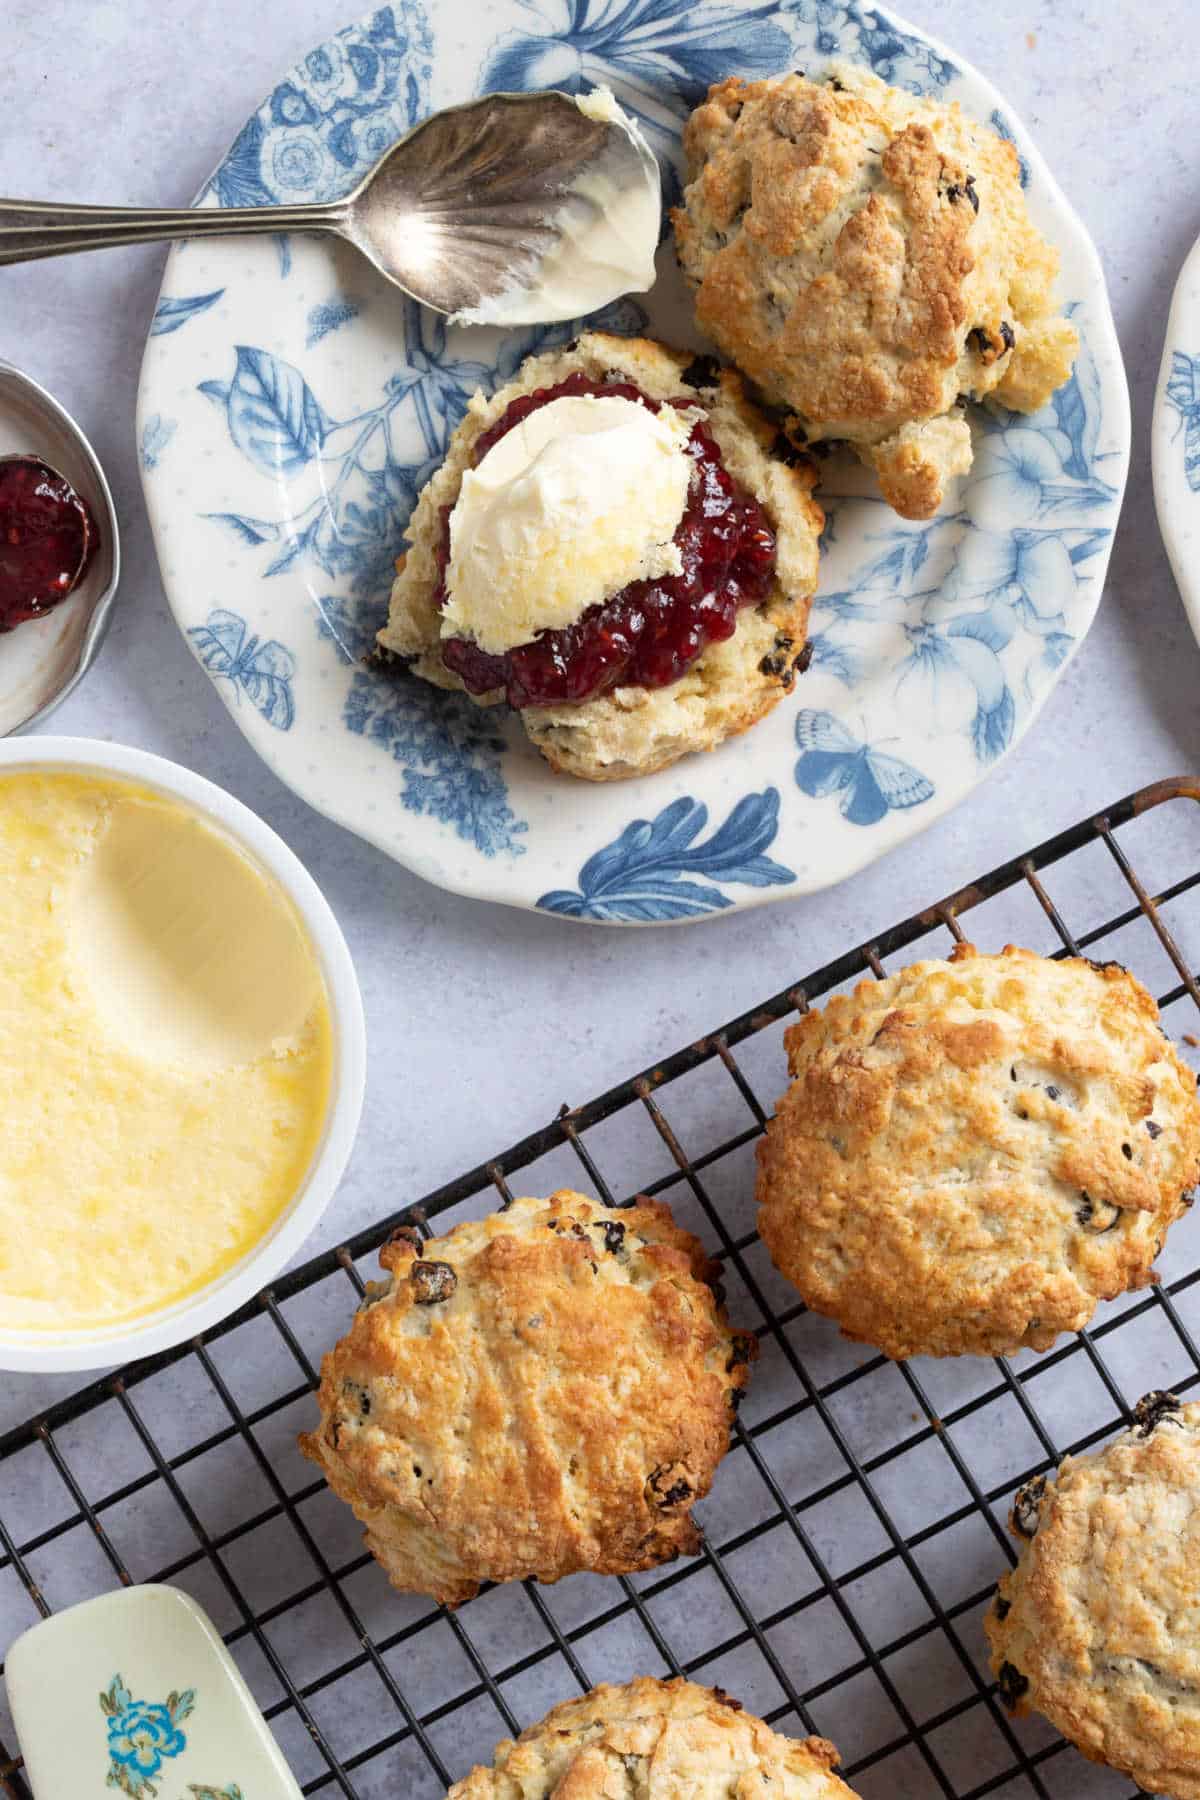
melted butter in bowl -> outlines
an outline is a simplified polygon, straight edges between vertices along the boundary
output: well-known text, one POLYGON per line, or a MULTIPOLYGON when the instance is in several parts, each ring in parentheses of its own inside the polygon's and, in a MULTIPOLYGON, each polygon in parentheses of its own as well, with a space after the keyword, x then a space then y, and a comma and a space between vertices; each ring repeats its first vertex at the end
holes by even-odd
POLYGON ((321 993, 321 980, 313 953, 286 898, 231 841, 194 814, 159 796, 130 792, 113 804, 94 848, 54 906, 62 916, 68 962, 79 982, 81 998, 132 1051, 168 1066, 216 1074, 227 1067, 295 1053, 321 993))
POLYGON ((289 895, 230 839, 180 802, 115 777, 33 770, 0 776, 0 1326, 24 1332, 89 1331, 140 1319, 176 1304, 229 1272, 269 1232, 297 1194, 318 1149, 330 1097, 332 1054, 329 1000, 316 955, 289 895))

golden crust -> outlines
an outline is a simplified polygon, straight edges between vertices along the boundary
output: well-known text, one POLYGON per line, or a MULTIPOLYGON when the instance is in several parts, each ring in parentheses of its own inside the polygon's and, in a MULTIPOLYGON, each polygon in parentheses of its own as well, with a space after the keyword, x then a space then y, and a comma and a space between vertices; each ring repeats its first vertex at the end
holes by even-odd
POLYGON ((838 1756, 833 1746, 821 1738, 798 1740, 776 1733, 718 1689, 707 1689, 681 1679, 665 1680, 642 1677, 620 1686, 603 1684, 586 1695, 559 1705, 517 1739, 498 1744, 491 1769, 478 1767, 450 1790, 449 1800, 628 1800, 653 1794, 654 1800, 828 1800, 847 1800, 853 1793, 833 1771, 838 1756))
POLYGON ((579 1569, 614 1574, 649 1568, 700 1545, 690 1507, 707 1492, 728 1440, 736 1393, 746 1383, 755 1340, 733 1332, 710 1284, 717 1273, 697 1239, 676 1225, 666 1204, 648 1200, 617 1211, 565 1189, 546 1200, 529 1199, 421 1245, 416 1233, 402 1234, 380 1253, 391 1280, 372 1292, 347 1334, 323 1361, 319 1427, 300 1444, 366 1528, 366 1542, 398 1589, 426 1593, 451 1606, 473 1597, 482 1582, 536 1578, 550 1583, 579 1569))
POLYGON ((1121 1770, 1149 1793, 1200 1800, 1200 1405, 1179 1406, 1172 1396, 1148 1395, 1135 1412, 1139 1422, 1094 1456, 1065 1459, 1053 1483, 1037 1482, 1019 1494, 1010 1527, 1023 1546, 1019 1562, 1002 1580, 984 1623, 1003 1696, 1021 1714, 1035 1707, 1090 1759, 1121 1770))
POLYGON ((1100 1300, 1146 1284, 1168 1227, 1184 1208, 1200 1173, 1200 1115, 1195 1078, 1160 1031, 1156 1003, 1124 969, 1073 959, 1055 962, 1014 947, 989 957, 964 944, 949 961, 920 962, 880 982, 867 982, 803 1017, 784 1035, 792 1081, 759 1147, 759 1229, 775 1262, 815 1310, 836 1318, 847 1336, 874 1344, 890 1356, 1012 1353, 1022 1347, 1047 1349, 1060 1332, 1085 1326, 1100 1300))
MULTIPOLYGON (((659 690, 626 687, 579 705, 523 709, 518 716, 531 741, 554 767, 583 779, 606 781, 650 774, 693 751, 708 750, 763 718, 792 687, 806 641, 808 615, 817 580, 817 546, 825 517, 812 495, 816 474, 809 459, 790 450, 774 425, 748 399, 740 376, 714 366, 710 384, 694 389, 694 404, 704 409, 730 473, 758 499, 777 534, 777 578, 762 606, 743 609, 733 638, 710 646, 679 681, 659 690)), ((388 622, 378 636, 381 649, 410 662, 414 673, 437 685, 462 691, 460 681, 443 666, 439 646, 441 618, 434 603, 442 509, 454 504, 478 438, 516 397, 582 372, 599 380, 613 370, 659 400, 691 392, 682 375, 696 357, 651 341, 588 332, 572 347, 528 359, 512 382, 487 399, 477 393, 450 442, 445 460, 423 490, 406 531, 410 548, 398 563, 388 622)), ((502 695, 479 696, 479 704, 495 704, 502 695)))
POLYGON ((697 322, 773 402, 794 409, 798 431, 810 439, 846 438, 877 471, 885 497, 905 517, 928 518, 941 502, 946 479, 971 467, 970 432, 957 402, 992 395, 1013 410, 1036 411, 1069 375, 1078 340, 1053 296, 1058 258, 1028 218, 1014 146, 949 104, 914 97, 859 69, 839 66, 834 87, 793 74, 751 83, 732 77, 714 86, 684 127, 689 183, 673 218, 680 264, 696 290, 697 322), (911 429, 934 419, 953 427, 930 437, 911 429))

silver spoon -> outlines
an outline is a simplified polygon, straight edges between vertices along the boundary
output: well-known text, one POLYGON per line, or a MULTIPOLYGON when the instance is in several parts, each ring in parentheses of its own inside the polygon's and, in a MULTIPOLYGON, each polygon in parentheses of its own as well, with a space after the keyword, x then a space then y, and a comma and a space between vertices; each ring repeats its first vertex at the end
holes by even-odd
POLYGON ((333 233, 356 246, 380 272, 417 300, 442 313, 459 314, 485 308, 498 297, 535 284, 539 271, 579 229, 570 230, 572 208, 619 211, 627 196, 645 196, 649 181, 658 192, 658 171, 653 155, 638 136, 608 118, 587 115, 569 95, 555 92, 494 95, 433 114, 390 148, 350 195, 330 203, 211 209, 131 209, 0 199, 0 265, 114 246, 215 235, 297 232, 333 233))

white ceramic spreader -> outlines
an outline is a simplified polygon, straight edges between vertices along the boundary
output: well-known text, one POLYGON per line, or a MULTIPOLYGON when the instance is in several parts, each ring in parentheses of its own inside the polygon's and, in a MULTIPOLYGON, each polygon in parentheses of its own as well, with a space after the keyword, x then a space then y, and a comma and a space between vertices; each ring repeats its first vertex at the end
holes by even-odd
POLYGON ((27 1631, 9 1650, 4 1669, 9 1699, 34 1800, 99 1800, 110 1789, 136 1800, 179 1795, 191 1800, 301 1800, 301 1791, 234 1661, 208 1617, 188 1595, 170 1586, 145 1584, 104 1595, 54 1615, 27 1631))

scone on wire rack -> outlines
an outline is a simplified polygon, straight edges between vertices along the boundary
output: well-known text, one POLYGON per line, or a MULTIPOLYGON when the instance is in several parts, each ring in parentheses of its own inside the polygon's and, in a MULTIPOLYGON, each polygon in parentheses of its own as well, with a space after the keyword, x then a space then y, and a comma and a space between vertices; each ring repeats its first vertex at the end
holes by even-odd
POLYGON ((853 1792, 833 1771, 838 1759, 833 1745, 821 1738, 795 1739, 777 1733, 718 1688, 708 1689, 682 1679, 664 1680, 642 1677, 623 1685, 602 1684, 587 1694, 559 1705, 515 1740, 499 1743, 491 1768, 478 1767, 450 1790, 449 1800, 595 1800, 629 1796, 659 1797, 663 1800, 828 1800, 849 1800, 853 1792))
POLYGON ((571 347, 534 356, 490 399, 476 393, 413 512, 379 644, 382 657, 441 687, 463 690, 483 706, 508 700, 534 746, 558 769, 596 782, 648 774, 693 751, 708 750, 759 721, 791 687, 803 659, 823 515, 813 498, 814 468, 748 398, 739 375, 654 341, 588 333, 571 347))
POLYGON ((1009 1525, 1021 1549, 1016 1567, 1002 1578, 984 1623, 1001 1695, 1014 1712, 1039 1711, 1087 1757, 1125 1773, 1144 1791, 1181 1800, 1200 1800, 1200 1403, 1184 1405, 1170 1393, 1150 1393, 1135 1408, 1133 1425, 1096 1454, 1066 1458, 1054 1478, 1038 1477, 1017 1493, 1009 1525))
POLYGON ((684 127, 689 183, 673 217, 680 264, 696 291, 697 323, 772 403, 792 409, 798 440, 845 439, 876 471, 884 497, 905 518, 928 518, 941 504, 947 481, 972 465, 970 428, 960 402, 989 396, 1015 412, 1035 412, 1070 375, 1078 338, 1054 297, 1059 256, 1029 218, 1014 144, 947 103, 916 97, 859 68, 838 65, 825 83, 795 73, 749 83, 732 77, 715 85, 684 127))
POLYGON ((417 1231, 402 1230, 380 1253, 390 1279, 371 1292, 342 1342, 323 1360, 319 1427, 300 1444, 366 1527, 366 1542, 398 1590, 424 1592, 451 1606, 472 1598, 481 1584, 534 1577, 547 1583, 583 1569, 614 1575, 651 1568, 701 1544, 690 1509, 707 1491, 728 1444, 734 1409, 758 1345, 729 1326, 716 1286, 717 1268, 661 1201, 611 1209, 569 1190, 546 1199, 517 1199, 506 1209, 423 1243, 417 1231))
POLYGON ((774 1261, 813 1309, 837 1320, 844 1333, 890 1355, 1012 1354, 1023 1347, 1046 1350, 1060 1333, 1087 1325, 1099 1301, 1148 1284, 1168 1228, 1187 1206, 1200 1173, 1200 1113, 1195 1078, 1163 1034, 1155 1001, 1126 970, 1077 958, 1055 961, 1012 947, 992 956, 961 944, 948 961, 922 961, 880 981, 867 982, 804 1015, 784 1034, 791 1082, 759 1147, 759 1229, 774 1261))

